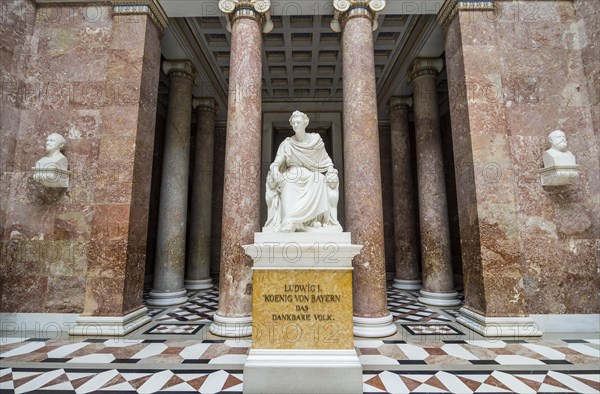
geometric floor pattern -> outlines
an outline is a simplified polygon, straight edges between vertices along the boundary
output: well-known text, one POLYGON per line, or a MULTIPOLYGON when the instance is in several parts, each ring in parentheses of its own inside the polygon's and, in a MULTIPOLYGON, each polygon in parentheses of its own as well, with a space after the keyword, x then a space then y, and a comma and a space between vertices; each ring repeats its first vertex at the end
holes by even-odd
POLYGON ((192 335, 199 331, 205 325, 199 325, 177 324, 159 324, 144 332, 144 334, 163 334, 161 335, 170 334, 176 335, 181 334, 185 334, 192 335))
POLYGON ((242 371, 206 370, 183 371, 163 370, 139 370, 131 371, 114 369, 104 370, 88 370, 70 369, 66 368, 34 371, 17 368, 7 368, 0 370, 0 391, 5 392, 13 392, 18 393, 47 391, 52 392, 67 392, 84 393, 99 392, 138 393, 169 392, 173 391, 178 392, 212 393, 221 392, 242 392, 242 371))
MULTIPOLYGON (((178 307, 149 309, 153 321, 124 338, 92 338, 61 336, 40 339, 33 333, 0 337, 0 393, 41 392, 67 392, 72 393, 105 392, 132 393, 169 392, 190 393, 243 392, 243 368, 251 343, 248 338, 224 339, 212 335, 207 331, 218 305, 218 290, 191 292, 189 302, 178 307)), ((355 348, 363 368, 363 390, 367 393, 409 393, 437 392, 460 393, 563 392, 600 393, 600 341, 595 334, 577 334, 545 335, 541 338, 484 338, 456 322, 454 309, 436 309, 419 304, 417 293, 407 293, 391 288, 387 290, 389 307, 398 328, 398 334, 382 339, 355 338, 355 348)))
POLYGON ((218 289, 214 289, 209 291, 198 293, 190 298, 188 302, 176 308, 170 310, 165 314, 159 316, 157 321, 195 322, 210 323, 213 321, 213 316, 218 307, 218 289))
POLYGON ((439 312, 434 311, 419 303, 416 296, 412 294, 403 292, 389 286, 387 295, 388 299, 388 308, 392 315, 395 321, 405 323, 403 322, 418 323, 446 323, 450 322, 451 316, 445 316, 439 312))
POLYGON ((463 335, 465 334, 453 326, 448 324, 402 324, 401 326, 408 331, 411 335, 463 335))
POLYGON ((434 371, 421 373, 385 371, 375 374, 368 373, 363 376, 363 389, 365 393, 489 393, 559 393, 563 392, 574 393, 593 393, 599 391, 598 371, 582 371, 575 373, 565 373, 558 371, 549 371, 537 373, 525 370, 526 371, 460 371, 434 371))

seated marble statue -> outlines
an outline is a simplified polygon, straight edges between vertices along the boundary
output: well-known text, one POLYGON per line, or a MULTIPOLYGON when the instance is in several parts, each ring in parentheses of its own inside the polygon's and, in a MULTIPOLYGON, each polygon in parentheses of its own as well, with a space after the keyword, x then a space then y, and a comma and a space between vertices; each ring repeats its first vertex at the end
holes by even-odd
POLYGON ((548 135, 548 140, 551 145, 551 148, 543 153, 544 168, 555 166, 576 166, 575 156, 571 152, 567 151, 567 141, 564 132, 560 130, 555 130, 548 135))
POLYGON ((266 199, 268 210, 268 218, 265 226, 265 230, 284 232, 320 231, 327 232, 341 232, 342 228, 337 219, 337 205, 339 198, 339 179, 331 159, 328 155, 321 137, 318 133, 307 133, 305 130, 309 122, 308 116, 300 111, 295 111, 290 118, 290 123, 296 135, 285 139, 278 148, 275 160, 271 165, 267 176, 266 189, 266 199))
POLYGON ((66 140, 61 135, 54 133, 48 136, 46 140, 46 149, 47 155, 38 160, 35 165, 33 179, 47 186, 52 187, 61 187, 65 186, 65 181, 68 185, 68 159, 61 153, 61 149, 65 146, 66 140))

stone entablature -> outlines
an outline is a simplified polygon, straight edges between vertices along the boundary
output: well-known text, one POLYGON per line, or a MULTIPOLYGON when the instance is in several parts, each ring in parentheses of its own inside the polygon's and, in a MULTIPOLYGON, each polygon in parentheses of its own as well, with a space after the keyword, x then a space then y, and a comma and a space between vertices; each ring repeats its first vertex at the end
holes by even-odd
MULTIPOLYGON (((168 18, 161 6, 158 0, 81 0, 76 3, 100 3, 105 4, 110 3, 113 7, 113 15, 124 15, 147 14, 158 28, 162 32, 168 25, 168 18)), ((38 4, 44 4, 72 6, 73 1, 63 0, 32 0, 38 4)))
POLYGON ((458 10, 479 11, 494 11, 494 0, 471 1, 457 0, 446 0, 440 9, 436 18, 438 24, 445 28, 456 14, 458 10))

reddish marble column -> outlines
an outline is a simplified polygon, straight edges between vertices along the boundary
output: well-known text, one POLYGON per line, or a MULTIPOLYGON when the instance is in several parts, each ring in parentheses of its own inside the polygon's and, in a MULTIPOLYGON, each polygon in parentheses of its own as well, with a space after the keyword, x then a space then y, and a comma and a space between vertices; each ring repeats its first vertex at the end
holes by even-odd
POLYGON ((223 202, 219 306, 209 330, 215 335, 236 337, 251 335, 252 289, 252 259, 244 253, 242 245, 254 243, 254 233, 260 230, 260 200, 261 180, 260 176, 261 148, 262 15, 251 9, 242 8, 233 10, 231 20, 231 47, 229 79, 229 91, 225 162, 225 172, 223 202))
POLYGON ((191 113, 192 109, 192 89, 196 76, 191 62, 185 60, 181 61, 167 61, 163 63, 164 72, 169 75, 169 98, 165 136, 158 223, 156 257, 153 288, 147 301, 148 305, 164 306, 181 304, 187 301, 187 292, 184 286, 185 255, 189 170, 191 113))
POLYGON ((197 112, 197 131, 195 147, 195 154, 191 195, 188 258, 186 270, 185 288, 191 290, 207 289, 212 287, 212 280, 210 276, 210 262, 212 206, 213 160, 215 119, 217 108, 215 99, 207 97, 203 98, 195 98, 192 103, 197 112))
POLYGON ((392 168, 394 213, 395 251, 396 274, 393 287, 403 290, 419 290, 421 286, 416 217, 416 210, 413 193, 412 164, 412 157, 409 130, 408 110, 412 103, 412 96, 398 96, 391 99, 389 103, 389 112, 391 127, 392 168))
POLYGON ((436 79, 443 65, 443 59, 417 58, 411 67, 410 77, 413 88, 415 123, 418 184, 418 193, 421 237, 421 251, 423 266, 423 285, 419 301, 428 305, 441 306, 456 306, 461 304, 453 284, 448 215, 444 174, 442 146, 440 131, 436 79))
POLYGON ((372 35, 374 14, 369 8, 350 6, 342 16, 343 78, 344 106, 344 159, 346 214, 347 230, 351 232, 353 243, 363 245, 361 252, 353 261, 354 334, 358 336, 371 337, 380 337, 394 334, 397 329, 387 308, 386 277, 384 251, 384 242, 380 160, 373 45, 372 35))

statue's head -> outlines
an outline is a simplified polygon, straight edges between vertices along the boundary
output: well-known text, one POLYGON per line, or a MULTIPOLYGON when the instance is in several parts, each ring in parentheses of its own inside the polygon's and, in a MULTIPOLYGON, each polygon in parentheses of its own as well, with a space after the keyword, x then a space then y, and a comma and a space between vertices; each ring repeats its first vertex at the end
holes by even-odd
POLYGON ((65 146, 66 142, 66 140, 61 135, 56 133, 52 133, 47 137, 46 142, 46 151, 49 153, 53 153, 57 151, 59 151, 65 146))
POLYGON ((296 110, 297 111, 294 111, 289 120, 290 124, 294 129, 295 132, 298 127, 305 128, 309 123, 309 119, 307 115, 300 111, 296 110))
POLYGON ((563 131, 559 130, 555 130, 549 134, 548 139, 549 143, 551 144, 552 148, 556 149, 562 152, 566 152, 567 148, 567 144, 566 137, 563 131))

